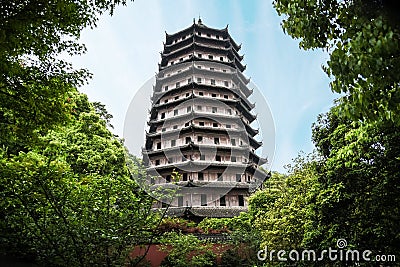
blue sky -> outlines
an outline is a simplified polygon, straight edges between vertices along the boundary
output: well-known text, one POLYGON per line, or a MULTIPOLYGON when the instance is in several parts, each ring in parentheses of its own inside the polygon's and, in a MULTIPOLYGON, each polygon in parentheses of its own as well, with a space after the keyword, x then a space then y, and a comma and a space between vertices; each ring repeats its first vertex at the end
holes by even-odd
MULTIPOLYGON (((203 23, 210 27, 223 28, 228 24, 230 33, 237 43, 242 43, 240 54, 244 54, 244 62, 247 66, 245 73, 263 94, 268 102, 275 121, 275 157, 269 161, 271 170, 284 171, 283 165, 287 164, 301 151, 310 152, 314 149, 311 140, 311 126, 319 113, 328 111, 336 97, 329 89, 329 80, 320 67, 328 60, 328 55, 320 51, 304 51, 299 49, 298 41, 283 33, 280 24, 281 20, 272 6, 272 1, 252 0, 201 0, 197 1, 179 0, 170 1, 154 0, 137 0, 117 9, 113 17, 105 15, 101 17, 97 28, 85 30, 82 35, 81 41, 86 44, 88 51, 85 55, 71 59, 75 66, 87 68, 93 73, 94 77, 81 91, 88 94, 90 101, 101 101, 113 116, 114 133, 123 136, 125 114, 132 99, 139 88, 156 73, 166 32, 173 33, 191 25, 194 18, 201 16, 203 23)), ((135 154, 141 148, 131 148, 135 154)), ((263 140, 269 137, 263 135, 263 140)))

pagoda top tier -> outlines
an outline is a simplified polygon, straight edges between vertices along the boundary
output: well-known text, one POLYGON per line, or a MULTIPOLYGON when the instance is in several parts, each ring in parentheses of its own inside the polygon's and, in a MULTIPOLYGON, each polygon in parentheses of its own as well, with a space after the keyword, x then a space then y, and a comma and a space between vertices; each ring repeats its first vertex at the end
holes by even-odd
POLYGON ((223 40, 229 40, 233 48, 237 51, 239 51, 241 47, 241 45, 239 45, 233 40, 228 31, 228 25, 224 28, 223 29, 219 29, 211 28, 203 24, 201 19, 199 18, 197 22, 193 19, 193 24, 187 28, 173 34, 168 34, 166 31, 166 41, 165 45, 169 45, 173 44, 176 40, 181 40, 183 36, 184 37, 191 34, 200 34, 206 36, 217 36, 223 40))

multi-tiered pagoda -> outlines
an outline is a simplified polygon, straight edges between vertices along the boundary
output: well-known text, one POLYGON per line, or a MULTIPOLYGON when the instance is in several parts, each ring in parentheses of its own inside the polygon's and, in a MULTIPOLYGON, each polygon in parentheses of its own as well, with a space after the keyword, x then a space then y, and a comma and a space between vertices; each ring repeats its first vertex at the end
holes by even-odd
MULTIPOLYGON (((205 26, 200 20, 184 30, 171 35, 167 34, 152 97, 152 105, 143 157, 154 188, 179 188, 179 193, 169 207, 169 214, 177 216, 212 217, 232 217, 247 209, 247 197, 265 178, 265 173, 259 170, 258 166, 266 163, 266 159, 260 158, 255 152, 262 144, 254 138, 259 132, 250 125, 257 117, 250 112, 255 106, 247 99, 253 92, 248 88, 249 80, 242 73, 246 68, 242 63, 243 56, 238 53, 241 47, 231 38, 227 27, 223 29, 215 29, 205 26), (180 181, 173 181, 172 171, 182 174, 180 181)), ((169 204, 160 201, 156 208, 162 208, 169 204)))

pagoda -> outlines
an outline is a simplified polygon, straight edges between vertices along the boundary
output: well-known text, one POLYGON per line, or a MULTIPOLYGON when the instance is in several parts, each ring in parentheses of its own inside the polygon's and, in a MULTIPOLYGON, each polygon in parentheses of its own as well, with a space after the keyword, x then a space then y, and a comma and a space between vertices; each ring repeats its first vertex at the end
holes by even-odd
POLYGON ((189 27, 174 34, 167 34, 151 99, 152 103, 143 151, 143 161, 146 166, 152 188, 177 188, 179 192, 171 202, 159 201, 154 208, 164 208, 169 205, 168 215, 200 219, 206 217, 232 217, 247 209, 247 196, 259 186, 266 177, 266 173, 258 168, 267 161, 256 154, 256 150, 263 144, 255 138, 259 131, 250 125, 257 118, 251 111, 256 106, 247 99, 253 92, 248 86, 249 80, 242 74, 246 67, 242 62, 243 56, 238 53, 242 47, 233 40, 228 31, 228 26, 223 29, 216 29, 205 26, 200 19, 189 27), (173 171, 180 173, 180 181, 173 181, 173 171))

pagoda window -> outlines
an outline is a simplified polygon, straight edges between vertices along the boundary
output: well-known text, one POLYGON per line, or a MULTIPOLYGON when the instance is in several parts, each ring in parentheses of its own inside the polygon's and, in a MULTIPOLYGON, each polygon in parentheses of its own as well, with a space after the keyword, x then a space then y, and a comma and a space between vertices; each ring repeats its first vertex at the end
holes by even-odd
POLYGON ((201 194, 201 206, 207 206, 207 195, 205 194, 201 194))
POLYGON ((187 108, 187 113, 191 112, 192 108, 193 107, 189 106, 187 108))
POLYGON ((162 132, 165 132, 166 130, 166 128, 162 128, 162 132))
POLYGON ((232 115, 232 110, 231 109, 227 109, 227 114, 232 115))
POLYGON ((202 106, 198 105, 197 108, 197 110, 202 111, 202 106))
POLYGON ((226 124, 226 128, 230 129, 231 127, 231 125, 230 124, 226 124))
POLYGON ((171 60, 170 65, 173 65, 174 63, 174 61, 172 61, 171 60))
POLYGON ((223 178, 222 173, 218 173, 217 176, 217 180, 219 181, 223 181, 223 178))
POLYGON ((171 140, 171 147, 175 147, 176 145, 176 140, 171 140))
POLYGON ((183 41, 186 37, 187 36, 182 36, 181 40, 182 39, 183 41))
POLYGON ((220 57, 220 61, 224 61, 224 58, 222 57, 220 57))
POLYGON ((217 107, 212 107, 212 113, 217 113, 217 107))
POLYGON ((212 67, 210 67, 210 71, 214 71, 215 69, 212 67))
POLYGON ((206 124, 203 122, 199 122, 199 126, 204 126, 206 124))
POLYGON ((155 164, 156 166, 160 165, 160 160, 158 158, 156 161, 155 159, 155 164))
POLYGON ((239 174, 236 174, 236 182, 241 182, 241 176, 243 175, 239 174))
POLYGON ((236 162, 236 156, 231 156, 231 162, 236 162))
POLYGON ((227 99, 228 99, 228 95, 224 95, 224 98, 227 99))
POLYGON ((226 197, 225 196, 221 196, 220 199, 220 206, 226 206, 226 197))
POLYGON ((166 91, 168 91, 168 86, 165 86, 164 89, 166 91))
POLYGON ((198 65, 197 68, 202 69, 202 66, 200 65, 198 65))
POLYGON ((157 149, 161 149, 161 142, 158 142, 157 145, 157 149))
POLYGON ((175 98, 173 99, 178 100, 179 98, 179 96, 175 96, 175 98))
POLYGON ((178 127, 178 125, 174 125, 173 128, 173 129, 177 129, 178 127))
POLYGON ((188 144, 192 141, 191 138, 192 137, 186 137, 185 140, 186 144, 188 144))
POLYGON ((214 79, 211 79, 211 85, 215 85, 216 83, 214 79))
POLYGON ((224 83, 225 87, 229 87, 229 82, 228 81, 224 81, 224 83))
POLYGON ((190 122, 186 122, 185 125, 185 127, 188 127, 190 124, 190 122))
POLYGON ((217 95, 216 94, 212 94, 212 97, 217 97, 217 95))
POLYGON ((164 111, 161 115, 161 119, 164 119, 165 117, 165 113, 164 111))
POLYGON ((186 93, 186 97, 189 97, 190 95, 190 93, 186 93))
POLYGON ((204 174, 200 172, 198 174, 198 180, 204 180, 204 174))
POLYGON ((200 160, 204 161, 205 159, 205 155, 201 154, 203 155, 200 155, 200 160))
POLYGON ((247 181, 250 182, 251 180, 251 176, 250 175, 246 176, 248 177, 247 181))
POLYGON ((176 88, 179 88, 180 86, 180 82, 177 82, 176 84, 176 88))
POLYGON ((244 196, 242 195, 238 195, 238 198, 239 206, 244 206, 244 196))
POLYGON ((231 139, 231 144, 232 146, 236 146, 236 139, 231 139))
POLYGON ((202 54, 198 54, 198 57, 201 58, 202 58, 202 54))
POLYGON ((218 127, 218 123, 213 123, 213 127, 218 127))
POLYGON ((183 196, 178 196, 178 207, 182 207, 183 205, 183 196))
POLYGON ((240 141, 240 146, 244 145, 243 144, 243 141, 241 139, 240 141))
POLYGON ((188 179, 188 177, 187 173, 183 173, 183 181, 187 181, 188 179))
POLYGON ((197 140, 199 143, 203 142, 203 136, 197 136, 197 140))
POLYGON ((219 145, 220 143, 220 141, 218 137, 215 137, 214 140, 214 144, 219 145))
POLYGON ((171 182, 171 175, 167 175, 166 177, 166 181, 167 183, 171 182))
POLYGON ((226 73, 228 71, 225 69, 223 69, 223 72, 226 73))
POLYGON ((207 37, 211 37, 211 33, 210 35, 208 32, 207 37))
POLYGON ((213 59, 213 55, 208 55, 208 59, 212 59, 211 60, 213 59))
POLYGON ((165 98, 164 103, 168 103, 168 99, 166 99, 165 98))
POLYGON ((200 37, 202 34, 201 32, 197 32, 197 33, 200 37))
POLYGON ((220 39, 220 36, 218 35, 216 35, 216 39, 220 39))
POLYGON ((197 83, 202 83, 202 79, 201 78, 197 78, 197 83))
POLYGON ((215 159, 217 160, 215 161, 221 162, 221 156, 220 155, 216 155, 215 159))
POLYGON ((197 93, 200 95, 198 96, 203 96, 205 94, 202 92, 197 93))
POLYGON ((178 109, 175 109, 174 112, 174 116, 178 115, 178 109))
MULTIPOLYGON (((180 61, 181 63, 184 59, 185 58, 180 58, 179 62, 180 61)), ((179 70, 178 73, 180 72, 179 70)))

